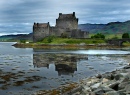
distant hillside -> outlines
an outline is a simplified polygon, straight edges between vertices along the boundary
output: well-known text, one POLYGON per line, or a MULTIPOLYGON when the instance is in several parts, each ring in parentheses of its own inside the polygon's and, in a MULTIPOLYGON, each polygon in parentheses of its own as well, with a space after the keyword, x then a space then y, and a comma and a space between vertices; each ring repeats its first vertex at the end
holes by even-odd
POLYGON ((107 25, 105 24, 91 24, 87 23, 89 24, 80 24, 79 23, 78 28, 84 31, 93 31, 97 30, 102 29, 107 25))
POLYGON ((111 22, 107 24, 81 24, 79 25, 79 29, 83 30, 84 31, 89 31, 91 33, 100 33, 98 32, 102 33, 106 33, 109 34, 113 33, 111 34, 122 33, 129 32, 130 34, 130 21, 125 21, 127 22, 111 22))
POLYGON ((0 36, 0 41, 11 41, 24 40, 32 40, 32 33, 28 34, 24 34, 12 35, 8 35, 0 36))

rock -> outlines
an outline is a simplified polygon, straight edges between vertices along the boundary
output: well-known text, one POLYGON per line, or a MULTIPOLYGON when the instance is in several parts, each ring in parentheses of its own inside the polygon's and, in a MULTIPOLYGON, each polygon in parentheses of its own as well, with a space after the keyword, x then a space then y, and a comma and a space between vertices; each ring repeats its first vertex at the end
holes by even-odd
POLYGON ((114 82, 116 83, 112 83, 109 87, 117 91, 118 89, 119 82, 114 82))
POLYGON ((93 92, 92 92, 88 94, 85 95, 97 95, 93 92))
POLYGON ((117 91, 110 91, 105 94, 103 95, 124 95, 126 94, 122 94, 117 91))
POLYGON ((97 83, 89 87, 93 90, 96 89, 100 86, 101 86, 102 83, 97 83))
POLYGON ((103 77, 101 76, 103 75, 100 74, 96 75, 96 77, 97 78, 101 79, 103 77))
POLYGON ((119 90, 124 89, 127 84, 130 84, 130 82, 123 82, 119 84, 118 87, 119 90))
POLYGON ((123 76, 120 74, 116 74, 114 77, 115 80, 121 80, 119 79, 123 76))
POLYGON ((129 65, 125 67, 123 68, 125 69, 130 69, 130 65, 129 65))
POLYGON ((90 92, 91 91, 90 87, 86 86, 83 87, 83 92, 90 92))
POLYGON ((114 75, 112 74, 108 74, 104 76, 106 78, 110 80, 113 80, 114 79, 114 75))
POLYGON ((130 83, 125 86, 126 93, 129 93, 130 95, 130 83))
POLYGON ((106 87, 101 87, 99 88, 94 91, 93 92, 97 95, 102 95, 107 92, 111 91, 115 91, 113 89, 106 87))
POLYGON ((129 74, 127 73, 120 73, 123 77, 129 74))
POLYGON ((102 83, 105 83, 109 81, 108 79, 104 78, 103 77, 102 83))
POLYGON ((78 45, 82 46, 87 45, 85 43, 81 43, 78 45))
POLYGON ((122 82, 126 82, 130 81, 129 77, 127 75, 122 81, 122 82))
POLYGON ((99 82, 99 79, 97 78, 91 78, 86 82, 88 85, 93 84, 99 82))

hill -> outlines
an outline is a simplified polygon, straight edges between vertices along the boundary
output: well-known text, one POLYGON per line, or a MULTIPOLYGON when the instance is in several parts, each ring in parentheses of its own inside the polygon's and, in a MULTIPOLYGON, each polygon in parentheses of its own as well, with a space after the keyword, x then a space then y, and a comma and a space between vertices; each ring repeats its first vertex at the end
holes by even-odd
POLYGON ((31 42, 32 38, 32 33, 28 34, 22 34, 12 35, 8 35, 0 36, 0 41, 11 41, 24 40, 30 40, 31 42))
POLYGON ((126 32, 130 33, 130 21, 125 21, 127 22, 111 22, 107 24, 81 24, 79 25, 79 29, 83 30, 84 31, 89 31, 91 33, 100 33, 113 34, 117 34, 117 33, 121 34, 126 32))

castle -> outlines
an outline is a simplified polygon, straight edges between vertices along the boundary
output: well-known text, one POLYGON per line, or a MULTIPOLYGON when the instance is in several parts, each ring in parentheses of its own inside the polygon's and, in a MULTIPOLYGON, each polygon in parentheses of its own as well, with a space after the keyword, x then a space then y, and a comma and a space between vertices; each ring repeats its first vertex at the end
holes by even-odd
POLYGON ((78 28, 78 18, 76 18, 75 13, 74 11, 72 14, 65 14, 59 13, 59 16, 57 20, 56 18, 56 23, 55 27, 50 26, 49 22, 47 23, 34 23, 33 28, 33 41, 36 42, 41 40, 45 37, 55 35, 53 36, 57 36, 60 37, 64 35, 69 38, 88 38, 88 32, 84 31, 82 31, 79 29, 78 28))

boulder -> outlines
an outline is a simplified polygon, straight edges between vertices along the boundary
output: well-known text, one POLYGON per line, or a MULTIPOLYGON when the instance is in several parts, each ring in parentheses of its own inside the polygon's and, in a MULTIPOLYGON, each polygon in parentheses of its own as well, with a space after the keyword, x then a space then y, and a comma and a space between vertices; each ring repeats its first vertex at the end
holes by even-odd
POLYGON ((125 65, 124 69, 130 69, 130 65, 126 66, 125 65))
POLYGON ((130 95, 130 83, 125 86, 126 93, 129 93, 130 95))
POLYGON ((116 83, 112 83, 109 87, 117 91, 118 89, 119 82, 114 82, 116 83))
POLYGON ((98 88, 94 91, 93 92, 97 95, 102 95, 107 92, 111 91, 115 91, 113 89, 106 87, 100 87, 98 88))
POLYGON ((126 94, 118 92, 119 91, 110 91, 105 94, 103 95, 126 95, 126 94))
POLYGON ((120 90, 125 88, 127 84, 130 84, 130 82, 121 82, 118 86, 119 91, 120 90))

